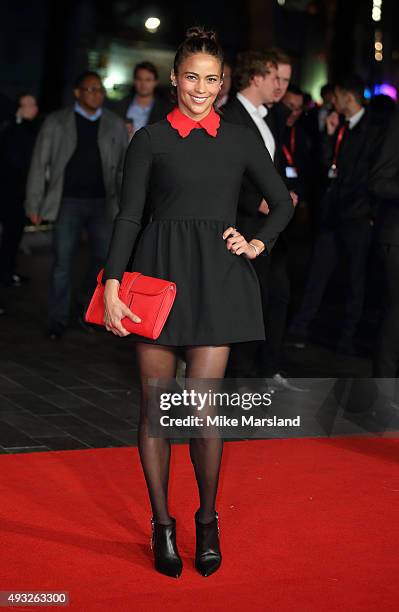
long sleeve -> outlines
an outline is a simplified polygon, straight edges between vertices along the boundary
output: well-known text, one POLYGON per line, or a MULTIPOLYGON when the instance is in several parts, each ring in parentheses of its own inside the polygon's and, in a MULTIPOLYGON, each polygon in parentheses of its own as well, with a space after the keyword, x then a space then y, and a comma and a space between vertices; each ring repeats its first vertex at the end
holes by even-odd
POLYGON ((136 238, 141 227, 142 217, 147 195, 152 159, 150 136, 144 127, 136 132, 129 145, 126 155, 122 181, 120 211, 114 222, 113 233, 104 274, 103 280, 112 279, 121 280, 132 252, 136 238))
POLYGON ((44 199, 46 187, 46 183, 51 164, 52 135, 54 130, 54 123, 51 115, 45 121, 37 137, 33 152, 27 181, 25 207, 27 215, 40 214, 40 210, 44 199))
POLYGON ((119 149, 119 156, 117 162, 116 169, 117 167, 116 180, 117 194, 120 203, 121 199, 122 187, 123 173, 124 163, 129 143, 127 132, 125 125, 122 122, 118 124, 119 133, 118 137, 119 149))
POLYGON ((373 194, 379 198, 387 200, 396 200, 399 207, 399 150, 398 146, 399 132, 399 113, 396 112, 391 123, 389 128, 386 133, 384 141, 376 162, 372 170, 369 182, 370 190, 373 194))
POLYGON ((275 242, 279 234, 284 230, 294 213, 294 209, 290 195, 283 181, 274 166, 270 156, 265 148, 256 136, 248 128, 247 135, 247 140, 245 148, 247 156, 247 172, 251 179, 255 184, 269 205, 270 213, 266 216, 264 221, 260 224, 259 229, 251 239, 257 239, 261 241, 265 244, 265 252, 269 253, 275 242))

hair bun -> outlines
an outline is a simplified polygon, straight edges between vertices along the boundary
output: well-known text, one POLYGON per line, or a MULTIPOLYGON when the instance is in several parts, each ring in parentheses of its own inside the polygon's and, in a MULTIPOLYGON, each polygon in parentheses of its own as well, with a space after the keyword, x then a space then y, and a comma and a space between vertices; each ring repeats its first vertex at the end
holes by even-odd
POLYGON ((194 26, 189 28, 186 32, 186 39, 198 38, 203 39, 207 39, 211 41, 216 42, 216 33, 211 30, 207 30, 203 27, 199 26, 194 26))
POLYGON ((173 65, 173 69, 176 75, 178 73, 181 63, 189 56, 201 53, 210 55, 214 57, 219 61, 221 68, 221 73, 223 70, 223 53, 221 48, 217 41, 216 34, 214 31, 208 30, 200 26, 195 26, 189 28, 186 32, 186 37, 177 49, 173 65))

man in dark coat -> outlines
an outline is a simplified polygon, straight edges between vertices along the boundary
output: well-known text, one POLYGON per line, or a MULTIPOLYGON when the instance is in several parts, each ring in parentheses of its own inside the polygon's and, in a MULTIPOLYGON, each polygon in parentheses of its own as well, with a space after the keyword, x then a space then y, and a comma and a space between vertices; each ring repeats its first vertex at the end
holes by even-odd
MULTIPOLYGON (((235 73, 236 88, 238 92, 221 110, 224 119, 230 122, 245 125, 253 131, 265 146, 265 155, 270 155, 276 165, 281 154, 277 132, 272 129, 267 121, 268 113, 268 106, 274 103, 278 86, 277 71, 278 62, 274 52, 266 53, 249 51, 240 55, 237 62, 235 73)), ((251 180, 244 176, 238 205, 237 228, 247 239, 254 234, 268 212, 267 204, 251 180)), ((243 343, 234 347, 231 352, 228 375, 238 377, 247 377, 259 372, 265 377, 264 353, 268 344, 267 340, 261 343, 243 343)), ((260 284, 265 325, 266 337, 270 339, 270 329, 268 317, 269 286, 270 276, 270 256, 258 257, 253 263, 260 284)))
POLYGON ((373 376, 384 378, 390 381, 392 397, 399 364, 399 150, 398 146, 399 138, 399 113, 395 112, 388 130, 382 147, 371 175, 370 185, 372 191, 379 199, 375 225, 375 238, 377 253, 385 283, 385 291, 383 295, 384 311, 374 353, 373 368, 373 376))
POLYGON ((345 315, 341 325, 337 348, 338 352, 355 354, 354 337, 362 314, 368 255, 370 243, 373 199, 369 189, 370 173, 381 145, 383 131, 363 105, 363 83, 357 76, 348 76, 336 83, 334 101, 336 111, 328 116, 326 124, 327 129, 322 142, 322 160, 329 185, 320 204, 318 223, 319 227, 314 246, 313 255, 301 308, 292 320, 290 328, 291 341, 298 344, 306 342, 309 327, 319 308, 329 280, 335 268, 340 255, 344 256, 347 275, 346 284, 345 315), (342 126, 338 114, 344 115, 346 122, 342 126))

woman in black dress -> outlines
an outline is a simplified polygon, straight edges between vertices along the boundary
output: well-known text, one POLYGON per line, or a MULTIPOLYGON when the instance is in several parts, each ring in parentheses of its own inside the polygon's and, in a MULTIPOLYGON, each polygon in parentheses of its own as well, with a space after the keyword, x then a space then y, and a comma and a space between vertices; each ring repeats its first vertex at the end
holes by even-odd
MULTIPOLYGON (((171 80, 177 91, 178 106, 164 120, 138 130, 130 143, 125 162, 120 213, 117 217, 105 272, 105 321, 107 329, 120 336, 129 335, 120 322, 126 316, 137 323, 137 317, 118 299, 118 287, 138 234, 145 204, 151 207, 152 219, 140 237, 132 269, 147 275, 174 281, 177 286, 176 301, 159 338, 155 341, 134 335, 140 372, 142 391, 138 436, 138 447, 152 507, 152 542, 156 570, 171 576, 180 576, 182 565, 176 544, 176 520, 169 515, 167 499, 170 451, 170 440, 148 436, 148 378, 171 379, 176 375, 177 351, 184 349, 187 366, 186 375, 189 379, 224 378, 231 343, 264 339, 264 327, 258 281, 250 260, 267 254, 292 215, 291 199, 264 146, 249 128, 223 122, 212 107, 222 84, 223 56, 213 33, 192 27, 176 54, 171 80), (248 173, 268 202, 271 212, 249 244, 234 226, 240 186, 244 173, 248 173)), ((222 438, 190 438, 190 454, 198 486, 200 504, 195 516, 196 532, 196 568, 204 576, 208 576, 219 568, 221 561, 218 518, 215 506, 223 444, 222 438)))

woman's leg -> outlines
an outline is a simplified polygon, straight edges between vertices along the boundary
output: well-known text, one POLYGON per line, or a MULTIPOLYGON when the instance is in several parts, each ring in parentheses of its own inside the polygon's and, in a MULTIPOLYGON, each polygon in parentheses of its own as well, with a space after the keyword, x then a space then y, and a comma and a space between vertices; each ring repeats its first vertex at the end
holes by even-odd
POLYGON ((148 432, 149 419, 148 392, 148 378, 170 379, 175 377, 177 361, 175 350, 171 347, 141 343, 137 343, 136 348, 141 381, 141 390, 142 394, 138 430, 138 448, 145 478, 147 485, 154 519, 159 524, 171 524, 171 518, 168 511, 168 490, 169 468, 171 447, 169 439, 149 437, 148 432))
MULTIPOLYGON (((190 456, 194 469, 199 490, 200 506, 197 516, 200 523, 207 523, 215 519, 215 505, 223 447, 223 438, 190 438, 190 456)), ((186 378, 210 378, 223 378, 228 360, 230 348, 229 346, 197 346, 186 348, 186 378)))

